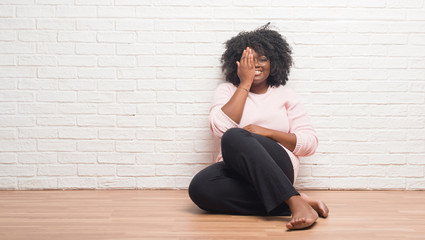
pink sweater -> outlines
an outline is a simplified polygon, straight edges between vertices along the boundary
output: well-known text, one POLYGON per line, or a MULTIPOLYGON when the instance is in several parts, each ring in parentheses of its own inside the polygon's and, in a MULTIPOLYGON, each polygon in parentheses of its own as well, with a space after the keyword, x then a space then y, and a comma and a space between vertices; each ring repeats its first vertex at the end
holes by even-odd
MULTIPOLYGON (((280 144, 286 151, 290 157, 294 168, 294 183, 298 174, 299 166, 299 160, 298 156, 305 156, 312 155, 315 151, 318 145, 318 140, 315 132, 303 106, 293 90, 285 86, 273 87, 269 87, 266 93, 262 94, 249 93, 246 101, 245 106, 241 120, 238 125, 220 109, 230 100, 237 88, 232 83, 223 83, 218 86, 215 93, 209 116, 210 128, 215 135, 220 138, 228 129, 237 127, 242 128, 250 124, 254 124, 263 127, 288 133, 292 133, 296 135, 297 141, 295 149, 291 152, 280 144)), ((216 160, 222 161, 221 151, 216 160)))

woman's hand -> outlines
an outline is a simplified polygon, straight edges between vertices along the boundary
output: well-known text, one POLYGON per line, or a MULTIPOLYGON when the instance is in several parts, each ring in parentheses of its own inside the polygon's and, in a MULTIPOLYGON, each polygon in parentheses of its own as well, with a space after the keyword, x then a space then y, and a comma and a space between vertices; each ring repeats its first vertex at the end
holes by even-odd
POLYGON ((253 51, 251 48, 247 47, 243 52, 240 61, 236 61, 236 63, 238 67, 237 73, 240 80, 240 86, 241 86, 248 89, 249 90, 255 76, 255 65, 253 57, 253 51))
POLYGON ((258 125, 251 124, 246 126, 242 129, 244 129, 252 133, 258 134, 266 137, 270 137, 271 135, 271 129, 266 128, 258 126, 258 125))

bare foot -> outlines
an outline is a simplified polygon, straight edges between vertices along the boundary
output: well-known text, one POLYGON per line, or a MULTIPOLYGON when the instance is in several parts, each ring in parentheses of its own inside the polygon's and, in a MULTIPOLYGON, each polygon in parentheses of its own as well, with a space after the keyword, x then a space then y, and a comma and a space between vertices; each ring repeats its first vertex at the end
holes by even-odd
POLYGON ((329 214, 329 210, 325 203, 319 200, 314 200, 304 193, 300 193, 300 195, 314 210, 318 213, 320 217, 327 218, 329 214))
POLYGON ((318 217, 317 213, 304 199, 297 195, 295 195, 288 199, 286 202, 290 208, 290 209, 292 213, 292 218, 286 225, 287 228, 291 230, 308 228, 309 227, 314 224, 318 217))

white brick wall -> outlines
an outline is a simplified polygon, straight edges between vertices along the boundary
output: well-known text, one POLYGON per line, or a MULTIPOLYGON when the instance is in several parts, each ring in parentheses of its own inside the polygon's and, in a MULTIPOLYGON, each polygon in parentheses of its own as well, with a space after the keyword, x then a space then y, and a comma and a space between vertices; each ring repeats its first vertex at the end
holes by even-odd
POLYGON ((271 21, 287 39, 293 48, 295 64, 288 83, 302 97, 321 140, 317 155, 302 159, 298 188, 330 189, 425 189, 425 0, 372 0, 280 1, 276 0, 254 1, 233 1, 109 0, 0 0, 0 189, 57 189, 160 188, 186 188, 193 175, 213 161, 216 155, 217 143, 208 129, 207 114, 213 91, 222 80, 219 59, 223 50, 223 42, 243 30, 250 30, 271 21))

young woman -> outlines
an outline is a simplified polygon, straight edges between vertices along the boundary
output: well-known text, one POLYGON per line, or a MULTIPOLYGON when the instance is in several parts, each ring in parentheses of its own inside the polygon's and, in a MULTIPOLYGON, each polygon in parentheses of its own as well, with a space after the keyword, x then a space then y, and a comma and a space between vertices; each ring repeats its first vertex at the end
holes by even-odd
POLYGON ((292 216, 292 219, 285 225, 289 229, 301 229, 309 227, 317 220, 318 216, 327 217, 329 211, 324 202, 310 199, 307 195, 298 193, 293 185, 297 176, 299 165, 298 156, 307 156, 314 153, 318 145, 318 139, 303 106, 294 91, 285 86, 292 63, 291 50, 288 44, 277 31, 271 30, 268 24, 254 31, 240 33, 226 42, 226 50, 222 56, 222 68, 228 83, 221 84, 216 90, 210 113, 210 126, 214 134, 221 139, 221 152, 216 162, 198 173, 193 179, 189 187, 189 194, 193 202, 203 210, 225 214, 292 216))

